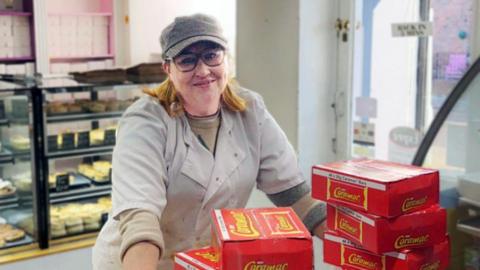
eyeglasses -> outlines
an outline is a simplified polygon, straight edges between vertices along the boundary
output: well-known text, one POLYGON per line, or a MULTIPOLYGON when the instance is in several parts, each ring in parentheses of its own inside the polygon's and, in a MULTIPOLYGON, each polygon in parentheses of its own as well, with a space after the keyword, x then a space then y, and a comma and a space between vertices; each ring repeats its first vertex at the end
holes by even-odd
POLYGON ((212 67, 219 66, 223 62, 225 54, 224 50, 221 48, 213 48, 205 50, 201 53, 189 53, 181 54, 173 58, 173 62, 180 71, 185 72, 189 72, 195 69, 200 58, 206 66, 212 67))

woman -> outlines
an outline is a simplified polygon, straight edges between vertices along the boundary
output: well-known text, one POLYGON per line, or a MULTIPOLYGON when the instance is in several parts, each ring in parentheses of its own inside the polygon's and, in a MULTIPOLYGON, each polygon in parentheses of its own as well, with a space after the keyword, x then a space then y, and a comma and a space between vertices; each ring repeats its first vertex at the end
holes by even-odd
POLYGON ((245 206, 254 186, 265 192, 277 206, 292 206, 312 233, 320 234, 325 216, 324 206, 310 199, 310 190, 299 172, 294 151, 283 132, 268 112, 260 96, 252 91, 240 88, 228 80, 228 68, 226 56, 227 42, 218 23, 209 16, 197 14, 192 16, 178 17, 164 29, 160 39, 165 62, 163 67, 169 77, 166 81, 133 104, 120 120, 116 146, 113 155, 112 213, 97 239, 93 256, 94 269, 173 269, 173 253, 209 245, 210 238, 210 211, 217 208, 240 208, 245 206))

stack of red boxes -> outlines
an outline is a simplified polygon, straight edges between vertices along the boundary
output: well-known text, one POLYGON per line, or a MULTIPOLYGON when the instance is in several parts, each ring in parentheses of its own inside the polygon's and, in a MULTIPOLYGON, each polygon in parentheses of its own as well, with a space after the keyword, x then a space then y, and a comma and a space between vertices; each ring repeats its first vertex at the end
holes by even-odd
POLYGON ((393 270, 402 269, 438 270, 447 268, 449 255, 449 242, 446 232, 446 211, 438 205, 439 197, 439 171, 371 159, 358 159, 349 161, 342 161, 312 167, 312 197, 327 202, 327 226, 328 230, 325 234, 324 247, 324 258, 325 262, 339 266, 343 269, 393 270))
POLYGON ((219 269, 230 270, 240 269, 245 270, 259 270, 263 269, 274 270, 297 270, 312 269, 313 263, 313 249, 311 235, 302 222, 291 208, 259 208, 257 209, 221 209, 212 211, 212 247, 179 253, 175 257, 175 269, 202 269, 215 270, 219 269))

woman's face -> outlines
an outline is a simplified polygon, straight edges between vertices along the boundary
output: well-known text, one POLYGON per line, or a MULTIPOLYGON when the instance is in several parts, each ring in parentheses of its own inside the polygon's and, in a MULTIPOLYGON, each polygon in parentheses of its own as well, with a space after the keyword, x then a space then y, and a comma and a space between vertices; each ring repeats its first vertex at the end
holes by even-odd
POLYGON ((214 114, 218 110, 221 95, 225 88, 227 83, 227 66, 225 62, 224 51, 213 43, 207 42, 199 42, 193 44, 185 49, 177 56, 172 60, 166 63, 164 68, 167 72, 176 89, 180 94, 184 102, 184 108, 189 114, 197 116, 204 116, 214 114))

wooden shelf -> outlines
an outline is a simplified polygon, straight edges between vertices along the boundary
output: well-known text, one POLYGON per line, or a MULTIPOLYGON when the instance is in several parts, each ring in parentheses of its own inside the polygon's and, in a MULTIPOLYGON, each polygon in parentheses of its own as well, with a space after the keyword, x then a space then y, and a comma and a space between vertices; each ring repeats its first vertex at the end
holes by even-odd
POLYGON ((32 14, 31 12, 15 11, 0 11, 0 16, 31 16, 32 14))
POLYGON ((52 12, 47 15, 52 16, 106 16, 113 16, 113 14, 109 12, 52 12))
POLYGON ((47 123, 56 123, 63 122, 80 121, 94 120, 107 119, 113 119, 122 117, 123 111, 115 111, 113 112, 91 113, 75 113, 59 115, 47 115, 47 123))
POLYGON ((114 55, 112 54, 105 54, 107 55, 103 55, 83 56, 51 56, 50 59, 53 62, 76 61, 75 60, 101 59, 109 59, 114 58, 114 55))
POLYGON ((9 62, 26 61, 31 61, 35 60, 35 58, 31 56, 26 56, 24 57, 14 57, 4 58, 0 58, 0 62, 9 62))

